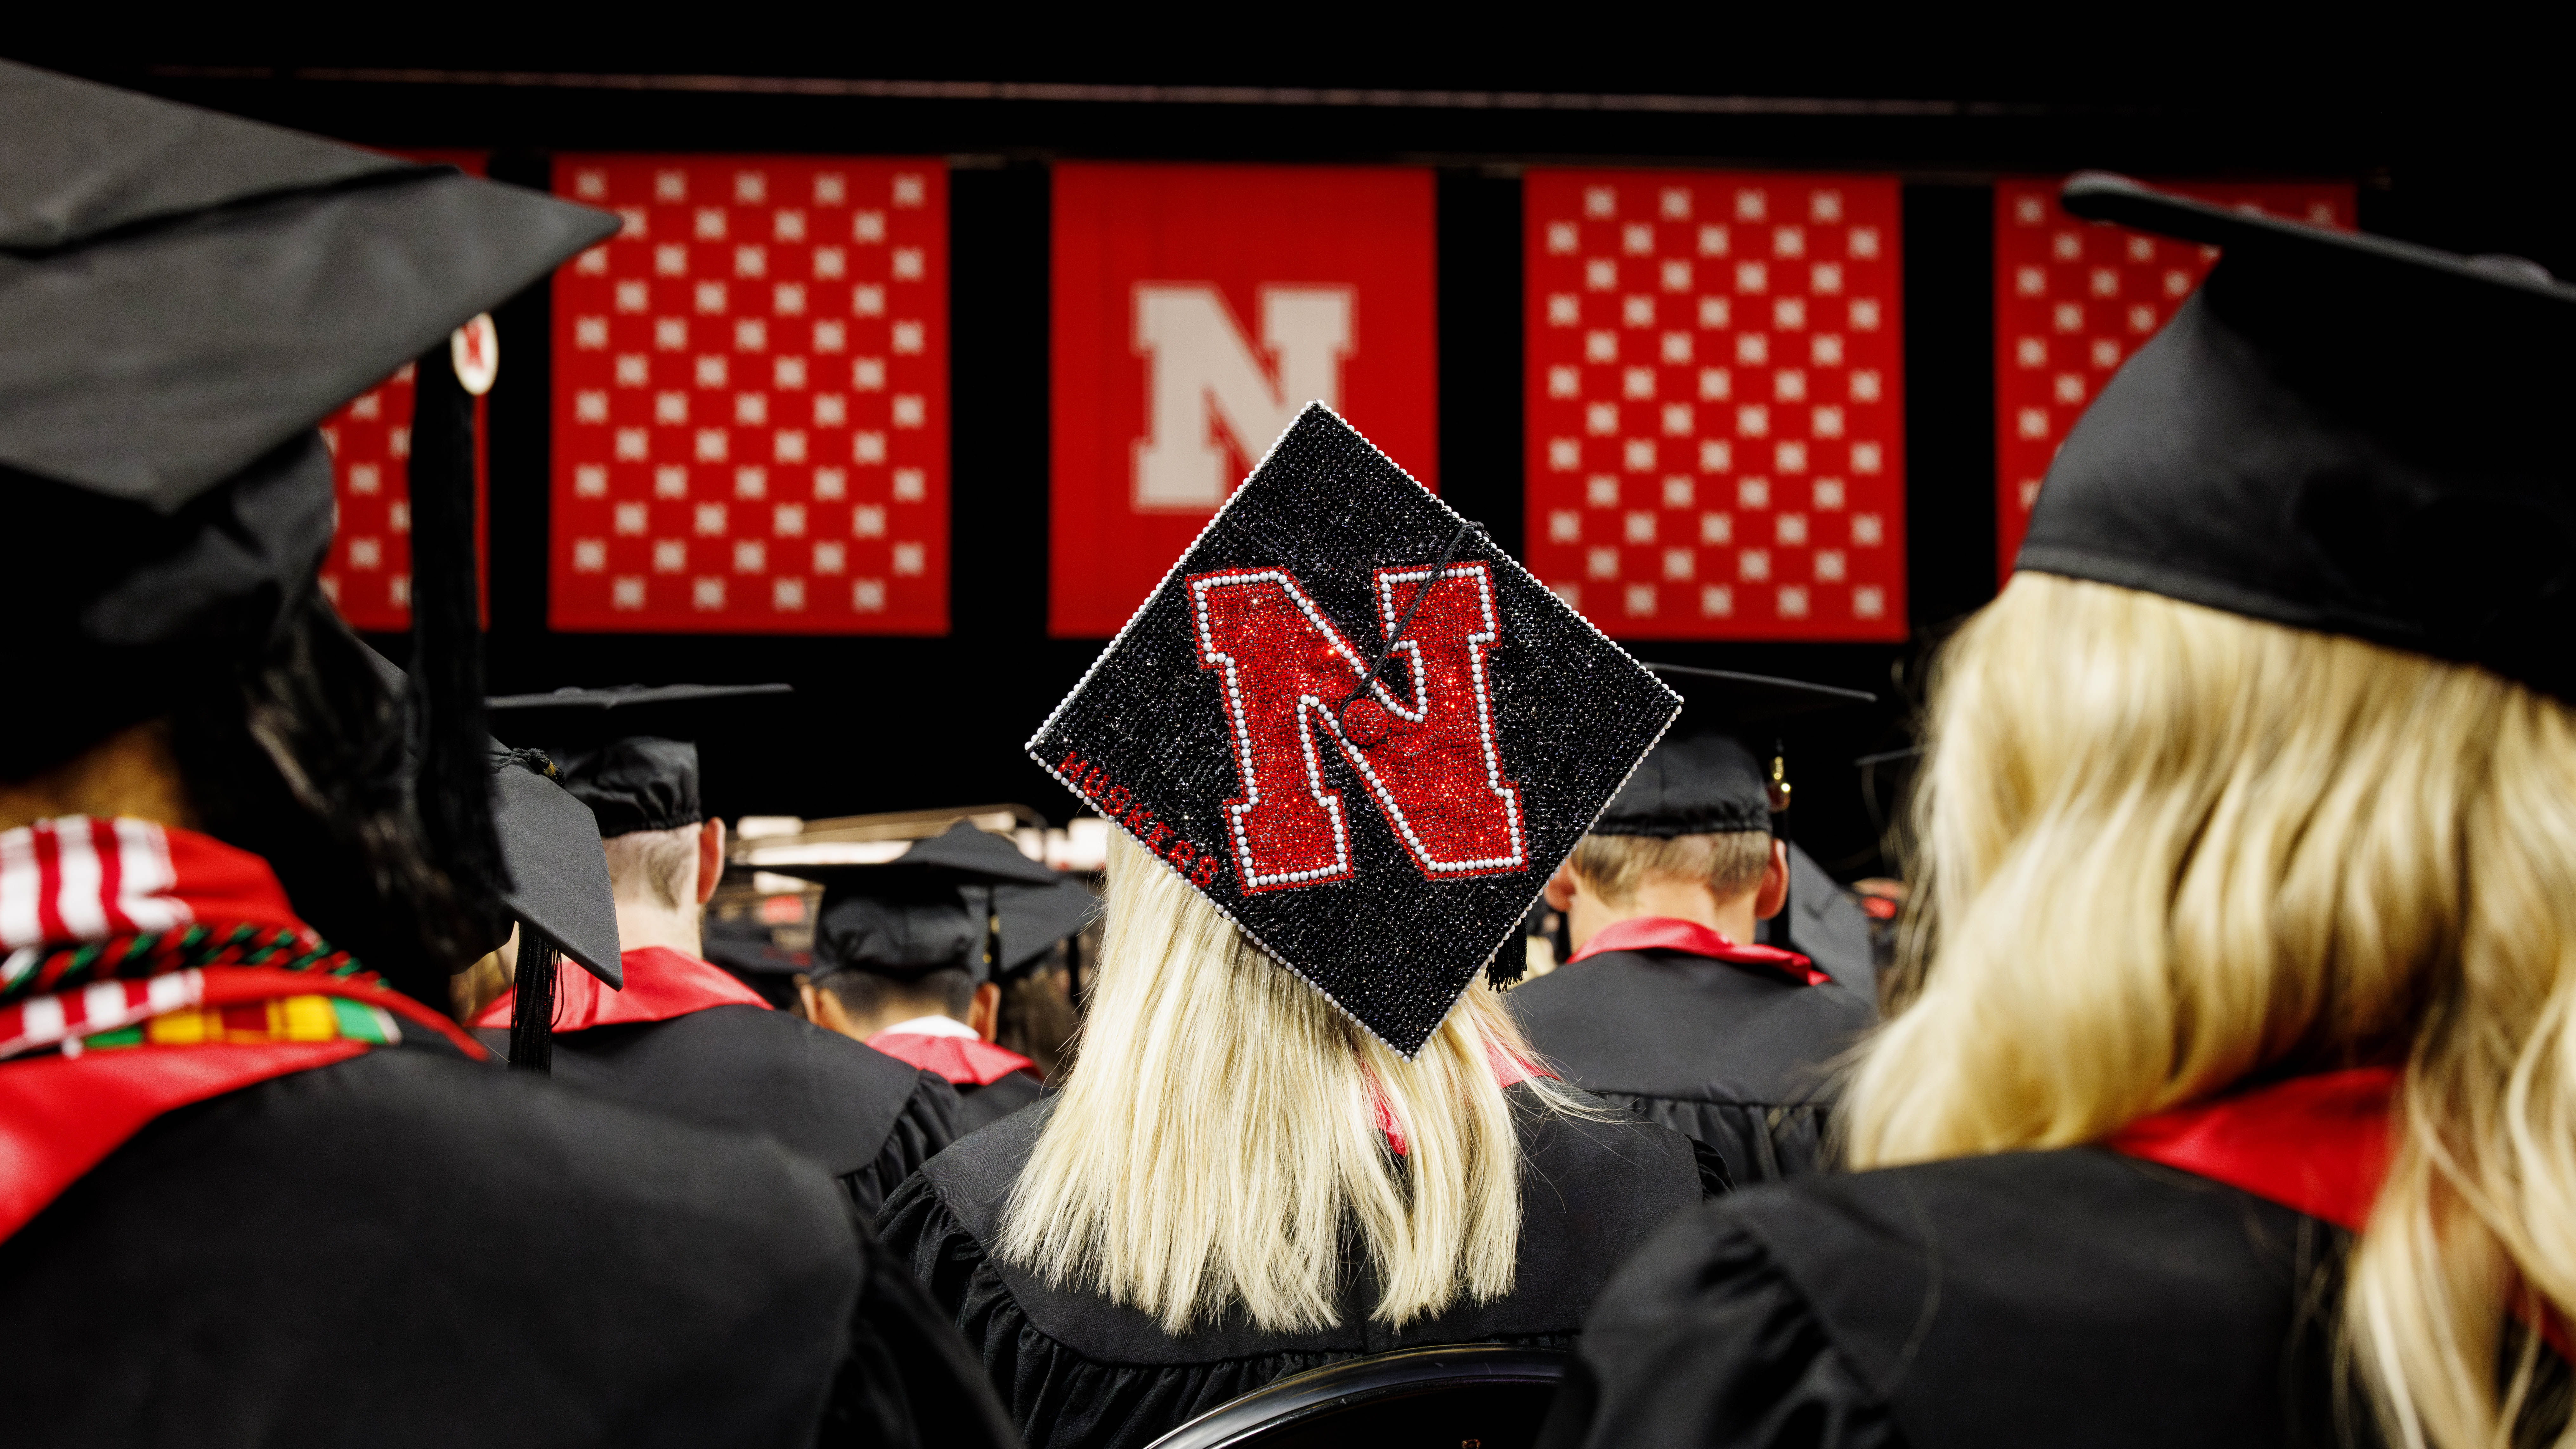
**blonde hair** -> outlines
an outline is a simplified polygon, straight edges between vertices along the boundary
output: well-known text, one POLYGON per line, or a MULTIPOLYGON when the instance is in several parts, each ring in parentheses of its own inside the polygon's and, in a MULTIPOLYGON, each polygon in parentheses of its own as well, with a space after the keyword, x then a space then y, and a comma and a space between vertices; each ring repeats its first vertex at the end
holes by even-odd
POLYGON ((2531 1406, 2537 1337, 2507 1338, 2510 1317, 2576 1306, 2576 716, 2564 705, 2483 670, 2097 584, 2024 572, 1947 647, 1937 672, 1916 821, 1923 857, 1891 1021, 1857 1060, 1844 1104, 1849 1160, 1858 1168, 2097 1141, 2139 1116, 2216 1093, 2258 1071, 2281 1073, 2404 1060, 2393 1164, 2348 1262, 2342 1344, 2391 1443, 2462 1448, 2503 1444, 2531 1406))
POLYGON ((1658 877, 1684 879, 1705 885, 1721 901, 1757 888, 1771 860, 1774 837, 1766 830, 1683 835, 1669 838, 1588 834, 1578 844, 1569 863, 1589 888, 1614 907, 1625 904, 1647 880, 1658 877))
POLYGON ((1479 977, 1410 1063, 1344 1016, 1321 994, 1254 948, 1209 902, 1115 831, 1107 869, 1107 926, 1077 1059, 1003 1212, 998 1253, 1054 1286, 1073 1285, 1149 1313, 1175 1336, 1240 1306, 1262 1330, 1309 1330, 1338 1324, 1347 1243, 1354 1234, 1384 1283, 1371 1317, 1395 1327, 1439 1312, 1461 1297, 1487 1302, 1513 1286, 1520 1228, 1519 1143, 1511 1107, 1492 1073, 1492 1052, 1532 1055, 1511 1018, 1479 977), (1377 1123, 1381 1099, 1407 1146, 1393 1157, 1377 1123))
POLYGON ((605 839, 603 843, 614 893, 632 898, 646 895, 666 909, 682 909, 694 904, 701 826, 691 825, 669 829, 633 831, 605 839))

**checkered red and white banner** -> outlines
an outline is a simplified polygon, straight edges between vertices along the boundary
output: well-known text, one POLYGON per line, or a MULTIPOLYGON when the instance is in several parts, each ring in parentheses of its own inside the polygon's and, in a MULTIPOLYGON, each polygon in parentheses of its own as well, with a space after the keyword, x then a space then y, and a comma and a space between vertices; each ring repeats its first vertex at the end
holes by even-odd
MULTIPOLYGON (((337 520, 333 541, 318 574, 319 586, 351 627, 365 631, 398 632, 410 629, 408 452, 412 402, 412 366, 406 365, 385 381, 342 407, 319 426, 334 461, 337 520)), ((417 150, 397 153, 415 161, 454 165, 472 175, 485 175, 489 155, 481 151, 417 150)), ((477 398, 475 471, 478 519, 482 517, 488 484, 488 449, 485 444, 486 399, 477 398)), ((485 547, 478 527, 478 552, 485 547)))
POLYGON ((947 204, 945 167, 937 159, 600 155, 557 158, 555 191, 623 214, 625 230, 557 274, 554 298, 551 626, 561 630, 942 635, 948 628, 947 204))
POLYGON ((1396 168, 1062 164, 1053 177, 1050 577, 1049 632, 1064 638, 1113 635, 1307 402, 1323 400, 1422 483, 1436 487, 1435 200, 1431 172, 1396 168))
POLYGON ((1830 175, 1534 169, 1525 175, 1527 561, 1538 577, 1609 634, 1631 639, 1880 640, 1906 636, 1899 184, 1891 177, 1830 175))
MULTIPOLYGON (((2008 579, 2044 476, 2068 430, 2120 365, 2165 324, 2215 261, 2217 249, 2073 218, 2057 204, 2058 180, 1999 181, 1994 190, 1998 577, 2008 579)), ((2224 205, 2342 228, 2355 226, 2355 188, 2347 183, 2238 183, 2158 182, 2177 193, 2224 205)))

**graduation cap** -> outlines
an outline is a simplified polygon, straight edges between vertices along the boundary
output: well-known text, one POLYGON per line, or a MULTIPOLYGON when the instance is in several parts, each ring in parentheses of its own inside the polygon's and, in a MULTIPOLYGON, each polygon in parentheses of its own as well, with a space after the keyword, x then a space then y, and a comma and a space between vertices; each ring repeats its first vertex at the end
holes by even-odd
POLYGON ((1209 899, 1249 940, 1402 1055, 1417 1053, 1480 969, 1520 943, 1520 916, 1679 710, 1679 698, 1328 409, 1313 403, 1297 417, 1029 743, 1030 755, 1209 899))
POLYGON ((429 855, 471 904, 497 907, 507 876, 493 822, 474 586, 471 403, 456 358, 458 330, 618 227, 609 214, 330 142, 0 62, 0 336, 0 495, 17 549, 19 604, 6 656, 15 677, 79 681, 0 735, 0 774, 31 774, 127 724, 164 714, 183 692, 221 687, 310 607, 333 513, 330 459, 315 424, 408 361, 417 366, 410 471, 414 549, 413 799, 429 855))
POLYGON ((1682 693, 1685 704, 1676 730, 1651 752, 1592 828, 1595 834, 1671 838, 1680 835, 1778 829, 1793 797, 1777 727, 1781 721, 1820 711, 1875 702, 1870 693, 1765 676, 1652 663, 1646 666, 1682 693))
POLYGON ((671 829, 700 823, 705 818, 700 796, 698 740, 739 724, 747 708, 776 703, 793 693, 792 686, 783 683, 741 686, 671 685, 589 689, 568 687, 545 693, 498 696, 485 701, 494 731, 513 744, 543 748, 556 761, 566 787, 595 811, 597 836, 605 839, 637 831, 671 829))
MULTIPOLYGON (((6 765, 14 774, 45 766, 125 724, 163 712, 168 694, 211 664, 258 648, 306 598, 332 526, 331 464, 314 425, 340 404, 426 352, 445 353, 452 332, 617 228, 615 217, 523 190, 0 61, 0 336, 0 488, 19 543, 19 611, 9 648, 16 677, 81 679, 35 719, 13 723, 6 765)), ((416 514, 426 532, 437 523, 438 386, 430 377, 426 452, 412 466, 416 514)))
MULTIPOLYGON (((1009 840, 960 820, 939 836, 916 841, 898 858, 875 864, 773 864, 762 869, 824 884, 825 890, 817 915, 814 971, 859 970, 904 980, 947 967, 966 967, 979 984, 1002 973, 1014 935, 1002 912, 1003 891, 1014 892, 1013 906, 1029 929, 1043 929, 1048 898, 1067 884, 1058 872, 1023 855, 1009 840)), ((1060 937, 1051 936, 1031 950, 1032 956, 1060 937)))
POLYGON ((999 937, 994 972, 1000 978, 1015 977, 1039 963, 1056 943, 1077 934, 1088 925, 1099 907, 1098 899, 1078 880, 1067 877, 1048 884, 1006 884, 993 887, 993 910, 998 922, 999 937))
POLYGON ((2565 448, 2567 399, 2576 395, 2576 290, 2520 259, 2473 257, 2211 206, 2098 172, 2071 178, 2061 198, 2070 213, 2225 249, 2201 287, 2114 377, 2068 435, 2041 488, 2018 567, 2128 587, 2269 621, 2480 665, 2566 700, 2576 692, 2576 471, 2565 448))

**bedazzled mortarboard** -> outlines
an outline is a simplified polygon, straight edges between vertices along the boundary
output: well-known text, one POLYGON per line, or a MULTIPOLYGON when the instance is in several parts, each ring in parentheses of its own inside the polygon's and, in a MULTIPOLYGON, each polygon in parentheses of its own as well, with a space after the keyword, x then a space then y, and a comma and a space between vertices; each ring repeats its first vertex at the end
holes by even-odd
POLYGON ((1777 738, 1779 721, 1814 712, 1875 702, 1869 693, 1764 676, 1658 664, 1647 666, 1684 695, 1684 710, 1672 732, 1650 753, 1593 827, 1595 834, 1671 838, 1679 835, 1773 830, 1791 795, 1777 738))
POLYGON ((316 422, 617 226, 615 217, 527 191, 0 61, 0 336, 0 501, 16 543, 17 610, 6 651, 14 678, 82 681, 11 731, 3 762, 14 775, 67 756, 115 728, 162 711, 168 694, 211 664, 259 648, 305 598, 332 526, 331 468, 316 422))
POLYGON ((2109 383, 2069 434, 2041 489, 2018 567, 2146 590, 2221 610, 2484 666, 2566 700, 2576 694, 2576 469, 2564 424, 2576 385, 2576 289, 2517 259, 2465 257, 2370 235, 2334 231, 2210 206, 2095 172, 2069 181, 2062 202, 2072 214, 2224 248, 2200 289, 2109 383))
POLYGON ((1329 410, 1317 403, 1300 414, 1029 743, 1029 754, 1208 898, 1255 944, 1400 1053, 1416 1053, 1477 974, 1517 932, 1522 913, 1680 709, 1678 697, 1329 410))
POLYGON ((793 693, 792 685, 766 684, 742 686, 632 686, 597 689, 566 688, 547 693, 500 696, 486 700, 492 730, 514 745, 544 749, 555 760, 566 788, 594 810, 600 838, 694 825, 705 819, 699 790, 699 739, 739 723, 745 709, 775 704, 793 693))
POLYGON ((1002 891, 1051 892, 1065 883, 1058 872, 1023 855, 1010 840, 960 820, 941 835, 913 842, 900 857, 877 864, 773 864, 763 869, 821 883, 826 888, 817 913, 815 970, 862 970, 901 978, 948 966, 966 966, 980 983, 999 974, 1011 939, 1002 910, 1002 891))

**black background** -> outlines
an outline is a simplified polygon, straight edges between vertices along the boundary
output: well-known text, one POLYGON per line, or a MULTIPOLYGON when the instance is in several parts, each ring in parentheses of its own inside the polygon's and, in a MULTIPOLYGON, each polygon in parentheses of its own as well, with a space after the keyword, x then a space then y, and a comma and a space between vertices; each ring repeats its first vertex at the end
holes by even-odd
POLYGON ((548 298, 539 287, 500 313, 505 367, 490 410, 493 484, 490 683, 502 693, 571 684, 792 681, 799 702, 746 741, 708 753, 707 799, 718 813, 832 814, 997 801, 1021 801, 1060 821, 1078 808, 1019 748, 1098 650, 1098 642, 1046 638, 1048 162, 1059 158, 1373 162, 1437 167, 1441 474, 1447 498, 1517 554, 1522 530, 1519 167, 1534 163, 1770 166, 1898 172, 1904 179, 1908 645, 1642 645, 1645 658, 1790 675, 1877 691, 1881 706, 1813 725, 1794 740, 1801 840, 1846 877, 1881 868, 1853 756, 1903 743, 1928 645, 1994 591, 1990 180, 2100 166, 2147 176, 2329 178, 2358 182, 2364 227, 2469 252, 2507 251, 2576 273, 2575 114, 2548 62, 2560 44, 2507 11, 2379 23, 2349 10, 2335 26, 2258 32, 2245 13, 2132 8, 2117 29, 1851 15, 1790 29, 1727 13, 1682 23, 1649 11, 1551 14, 1546 33, 1451 35, 1403 45, 1327 23, 1184 55, 1100 31, 1150 25, 1087 10, 1077 31, 980 14, 971 25, 903 24, 864 7, 823 19, 747 8, 672 17, 588 10, 590 40, 554 40, 543 16, 451 11, 405 35, 351 38, 240 23, 131 33, 57 16, 4 42, 11 57, 369 145, 491 148, 496 177, 543 186, 551 149, 939 154, 951 159, 952 634, 940 639, 555 634, 546 628, 548 298), (761 93, 760 76, 1146 85, 1329 86, 1744 97, 1734 112, 906 98, 761 93))

